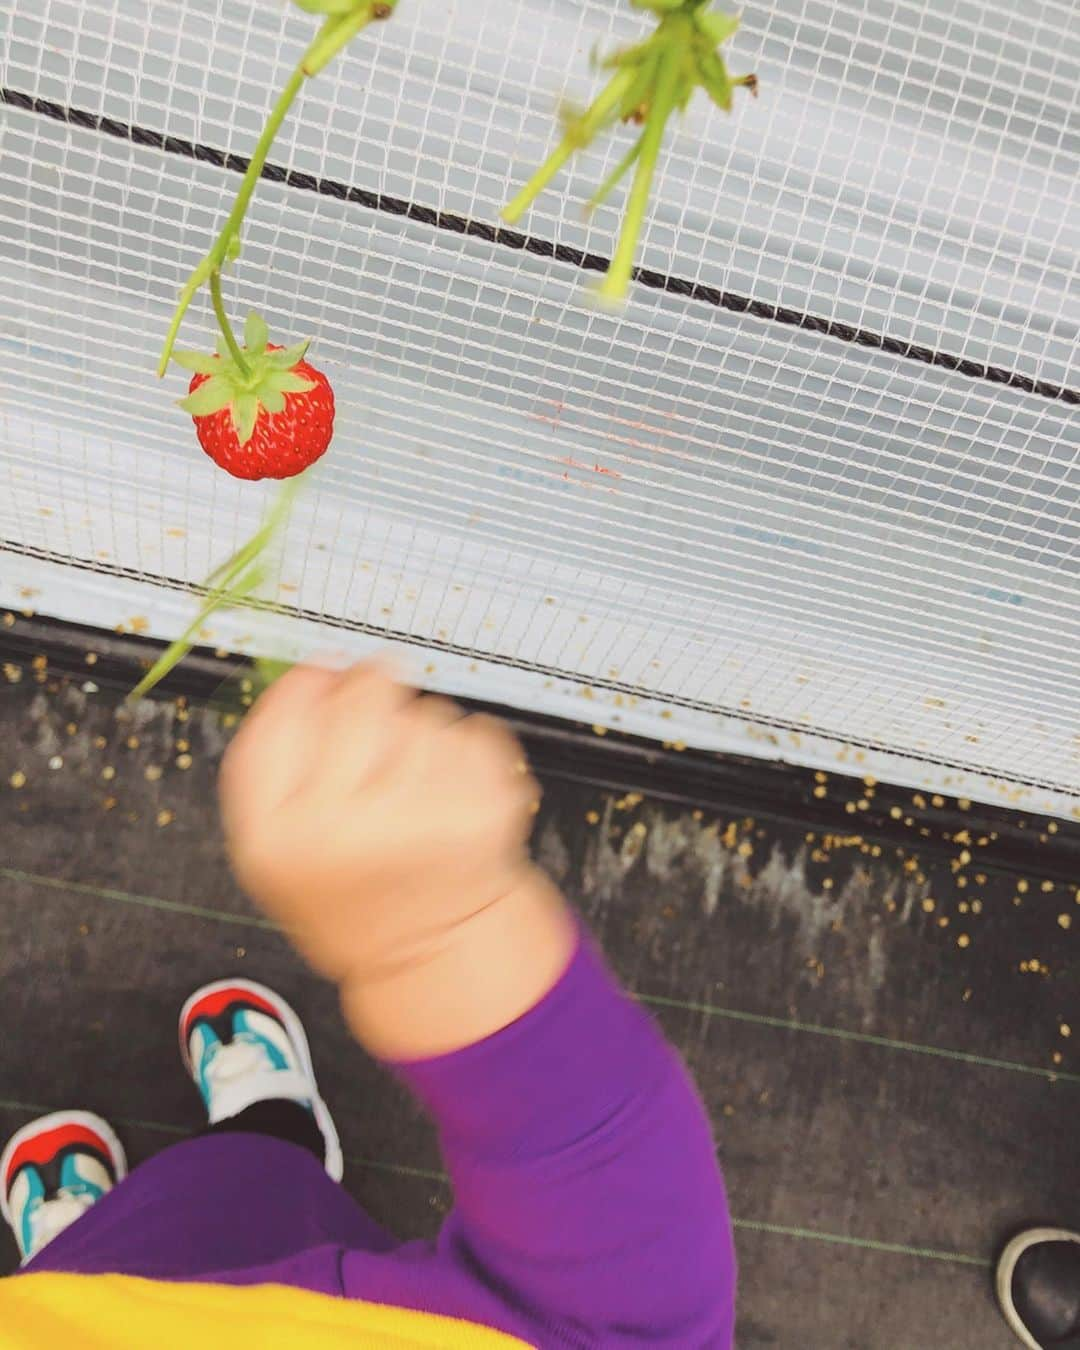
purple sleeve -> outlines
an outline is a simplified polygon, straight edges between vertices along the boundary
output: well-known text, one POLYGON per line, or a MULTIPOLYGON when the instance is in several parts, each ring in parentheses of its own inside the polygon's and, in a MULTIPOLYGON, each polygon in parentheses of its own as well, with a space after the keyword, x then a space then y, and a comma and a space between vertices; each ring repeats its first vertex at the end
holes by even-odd
POLYGON ((526 1016, 483 1042, 440 1058, 396 1068, 435 1116, 457 1203, 439 1239, 440 1255, 467 1268, 537 1325, 611 1346, 730 1347, 733 1336, 735 1264, 728 1208, 707 1119, 684 1066, 649 1017, 619 989, 586 938, 557 986, 526 1016))

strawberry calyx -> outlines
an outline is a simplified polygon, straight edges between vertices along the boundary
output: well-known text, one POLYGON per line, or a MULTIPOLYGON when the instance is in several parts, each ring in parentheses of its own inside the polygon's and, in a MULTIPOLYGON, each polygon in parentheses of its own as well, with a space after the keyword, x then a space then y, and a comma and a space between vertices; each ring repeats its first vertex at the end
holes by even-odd
POLYGON ((229 342, 224 334, 219 340, 216 354, 193 351, 173 351, 173 359, 183 368, 208 377, 188 396, 178 401, 178 406, 195 418, 209 416, 228 409, 241 447, 251 439, 261 410, 271 415, 285 410, 285 395, 307 392, 315 386, 295 369, 305 358, 309 340, 284 348, 270 346, 266 322, 254 311, 245 320, 243 348, 229 342))

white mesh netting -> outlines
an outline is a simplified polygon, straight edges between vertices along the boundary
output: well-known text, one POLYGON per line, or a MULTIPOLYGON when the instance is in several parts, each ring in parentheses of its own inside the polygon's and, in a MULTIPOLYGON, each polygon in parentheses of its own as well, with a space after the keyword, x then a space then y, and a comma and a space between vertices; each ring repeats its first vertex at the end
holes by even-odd
MULTIPOLYGON (((386 634, 506 672, 508 696, 542 701, 545 685, 576 691, 588 720, 627 720, 636 702, 659 710, 672 736, 709 744, 711 726, 742 718, 765 730, 762 748, 798 756, 799 735, 811 733, 1074 793, 1080 791, 1080 527, 1077 396, 1080 26, 1070 3, 1035 0, 773 0, 746 4, 729 65, 759 74, 762 94, 725 118, 700 95, 669 144, 638 260, 651 274, 616 316, 593 307, 576 251, 610 256, 622 196, 585 223, 579 207, 627 142, 619 132, 558 179, 509 238, 490 239, 500 206, 551 147, 558 99, 592 92, 588 53, 634 39, 650 22, 620 0, 407 0, 307 90, 270 156, 291 178, 260 183, 228 294, 235 314, 256 306, 283 338, 308 336, 339 397, 338 435, 291 524, 277 594, 327 633, 386 634)), ((191 609, 164 603, 209 572, 257 523, 271 489, 232 482, 203 457, 179 409, 180 374, 158 384, 152 370, 176 292, 219 228, 239 180, 222 156, 246 156, 313 22, 272 0, 43 0, 0 15, 5 106, 0 111, 0 257, 4 386, 0 432, 0 568, 13 579, 61 564, 122 605, 125 585, 150 583, 150 629, 169 636, 191 609)), ((195 346, 212 332, 204 298, 189 311, 182 343, 195 346)), ((259 627, 260 646, 285 650, 290 624, 277 618, 259 627)))

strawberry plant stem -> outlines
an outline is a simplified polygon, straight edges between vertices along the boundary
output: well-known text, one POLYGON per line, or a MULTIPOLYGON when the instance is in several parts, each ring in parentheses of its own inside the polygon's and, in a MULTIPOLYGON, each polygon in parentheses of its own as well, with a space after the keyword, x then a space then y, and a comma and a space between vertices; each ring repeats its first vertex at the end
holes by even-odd
POLYGON ((250 379, 251 370, 237 341, 225 310, 222 296, 220 272, 215 270, 210 273, 210 287, 213 306, 220 330, 231 355, 240 372, 246 379, 250 379))
POLYGON ((632 274, 639 236, 648 204, 652 181, 668 119, 674 107, 679 87, 686 37, 673 31, 659 60, 655 93, 647 114, 646 123, 641 137, 635 172, 627 203, 625 219, 611 263, 599 288, 600 297, 608 301, 621 301, 625 295, 632 274))
POLYGON ((502 210, 502 217, 509 224, 515 223, 575 151, 587 143, 608 122, 615 116, 621 101, 633 81, 633 72, 621 69, 612 78, 583 115, 569 126, 558 146, 518 193, 502 210))
POLYGON ((372 0, 357 11, 344 16, 338 15, 326 19, 276 100, 253 152, 228 218, 211 249, 182 288, 167 334, 157 373, 164 376, 183 317, 198 289, 239 253, 240 231, 252 196, 263 171, 273 141, 304 82, 321 71, 338 52, 364 27, 373 20, 388 17, 396 0, 372 0))

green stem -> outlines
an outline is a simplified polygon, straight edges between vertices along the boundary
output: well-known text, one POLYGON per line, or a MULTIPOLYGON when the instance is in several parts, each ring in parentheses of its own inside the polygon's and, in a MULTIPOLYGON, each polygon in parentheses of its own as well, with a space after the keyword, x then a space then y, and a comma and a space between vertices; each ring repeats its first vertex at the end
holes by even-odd
POLYGON ((222 296, 220 272, 215 270, 210 273, 210 287, 213 306, 220 330, 237 367, 244 378, 249 379, 251 375, 251 370, 238 343, 225 310, 222 296))
POLYGON ((621 69, 612 78, 580 119, 576 120, 553 152, 501 212, 503 220, 510 224, 515 224, 576 150, 587 144, 601 127, 615 115, 634 78, 632 70, 621 69))
POLYGON ((182 288, 177 306, 168 330, 157 373, 162 377, 167 368, 183 317, 198 289, 215 271, 219 271, 227 258, 230 242, 234 237, 238 242, 242 224, 274 139, 306 79, 319 73, 332 58, 364 27, 376 17, 383 17, 384 7, 373 1, 359 11, 346 17, 332 16, 325 21, 278 97, 253 152, 228 218, 209 253, 182 288))
POLYGON ((675 105, 686 43, 686 36, 672 25, 669 38, 659 59, 655 92, 650 105, 641 139, 636 170, 627 203, 625 219, 611 263, 599 288, 599 296, 606 301, 620 301, 624 298, 632 275, 638 240, 648 205, 652 182, 667 121, 675 105))
POLYGON ((264 523, 248 541, 207 579, 208 593, 196 616, 180 636, 171 643, 128 695, 129 702, 141 698, 167 676, 191 650, 199 631, 211 615, 221 608, 237 604, 247 598, 265 579, 266 571, 262 561, 263 552, 285 526, 302 480, 303 474, 283 486, 264 523))
POLYGON ((605 200, 613 189, 637 159, 641 151, 643 138, 639 137, 597 189, 586 205, 584 214, 588 215, 605 200))

